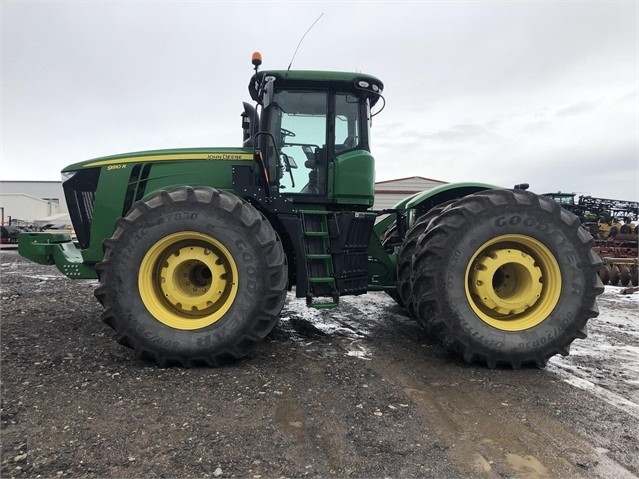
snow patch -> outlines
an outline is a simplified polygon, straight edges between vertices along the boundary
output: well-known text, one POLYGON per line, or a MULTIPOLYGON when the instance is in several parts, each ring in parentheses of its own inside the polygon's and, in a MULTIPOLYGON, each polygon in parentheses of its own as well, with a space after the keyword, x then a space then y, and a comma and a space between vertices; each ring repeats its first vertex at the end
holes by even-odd
POLYGON ((23 277, 28 278, 35 279, 43 281, 56 280, 62 279, 65 277, 58 275, 39 274, 37 275, 23 275, 23 277))
POLYGON ((547 369, 557 375, 570 385, 586 390, 613 406, 639 419, 639 293, 627 294, 620 294, 622 287, 606 286, 604 293, 598 297, 599 316, 590 320, 588 324, 588 337, 572 343, 570 356, 556 356, 550 359, 547 369))
POLYGON ((385 294, 371 293, 360 296, 340 298, 340 305, 333 309, 321 309, 307 308, 305 298, 296 298, 293 291, 289 296, 280 318, 280 328, 293 340, 307 345, 319 336, 330 336, 339 340, 346 356, 367 360, 371 360, 371 352, 364 344, 364 340, 369 337, 372 330, 378 322, 388 316, 388 307, 393 304, 393 300, 385 294))
POLYGON ((360 343, 353 341, 347 348, 347 356, 355 357, 360 359, 367 360, 371 360, 370 351, 360 343))

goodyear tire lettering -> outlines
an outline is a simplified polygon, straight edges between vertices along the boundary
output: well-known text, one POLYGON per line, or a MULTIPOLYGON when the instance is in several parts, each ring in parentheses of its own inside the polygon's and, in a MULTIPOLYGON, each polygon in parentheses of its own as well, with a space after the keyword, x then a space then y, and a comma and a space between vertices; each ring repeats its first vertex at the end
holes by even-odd
POLYGON ((572 340, 585 337, 587 319, 597 316, 596 298, 603 290, 598 274, 600 260, 590 255, 591 241, 585 241, 579 230, 579 221, 572 215, 566 215, 553 200, 520 190, 491 190, 464 197, 441 212, 419 238, 412 261, 411 292, 419 322, 451 352, 461 355, 466 362, 482 362, 493 368, 502 363, 517 368, 525 364, 534 364, 542 368, 553 354, 566 354, 572 340), (505 284, 513 292, 511 296, 500 294, 503 278, 510 278, 505 284))

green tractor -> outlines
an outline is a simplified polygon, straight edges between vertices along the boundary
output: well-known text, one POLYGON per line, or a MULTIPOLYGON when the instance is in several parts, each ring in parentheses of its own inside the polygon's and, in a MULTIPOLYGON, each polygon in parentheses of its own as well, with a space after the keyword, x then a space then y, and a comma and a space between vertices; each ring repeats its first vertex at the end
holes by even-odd
POLYGON ((245 102, 242 117, 243 141, 242 147, 157 150, 116 155, 77 163, 63 168, 63 188, 77 239, 63 233, 22 233, 19 238, 19 254, 40 264, 55 264, 68 278, 100 279, 95 295, 104 307, 102 319, 116 331, 117 341, 163 366, 217 366, 244 356, 274 328, 290 289, 314 308, 335 308, 342 296, 385 290, 449 350, 470 362, 517 367, 528 364, 543 367, 550 356, 567 353, 572 340, 585 337, 587 319, 597 316, 596 297, 603 289, 597 273, 601 260, 591 252, 593 238, 580 227, 580 221, 551 199, 531 193, 523 186, 507 189, 479 183, 449 184, 412 196, 390 210, 373 211, 375 166, 369 145, 372 111, 382 98, 383 83, 376 77, 358 73, 303 71, 260 71, 261 56, 255 53, 249 91, 256 106, 245 102))

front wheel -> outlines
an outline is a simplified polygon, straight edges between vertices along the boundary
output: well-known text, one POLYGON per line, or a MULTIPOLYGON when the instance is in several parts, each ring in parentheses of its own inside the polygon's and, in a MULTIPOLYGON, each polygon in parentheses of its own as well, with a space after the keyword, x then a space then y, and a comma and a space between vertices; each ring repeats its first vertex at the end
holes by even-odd
POLYGON ((119 342, 134 349, 138 356, 152 359, 162 366, 179 365, 187 367, 201 364, 215 366, 243 356, 274 327, 286 297, 287 277, 286 259, 280 240, 268 221, 253 207, 232 194, 205 187, 192 188, 183 187, 168 191, 164 191, 136 204, 126 218, 119 220, 113 237, 105 242, 105 257, 98 266, 100 285, 94 294, 104 306, 103 320, 116 330, 119 342))
POLYGON ((581 227, 578 217, 560 208, 553 200, 521 190, 492 190, 468 196, 460 200, 439 215, 419 240, 413 262, 412 291, 417 314, 447 349, 462 356, 466 362, 480 361, 493 368, 502 363, 516 368, 526 364, 545 365, 548 358, 556 354, 567 354, 573 339, 585 337, 587 319, 597 316, 596 296, 604 290, 597 273, 602 262, 590 251, 594 241, 591 235, 581 227))

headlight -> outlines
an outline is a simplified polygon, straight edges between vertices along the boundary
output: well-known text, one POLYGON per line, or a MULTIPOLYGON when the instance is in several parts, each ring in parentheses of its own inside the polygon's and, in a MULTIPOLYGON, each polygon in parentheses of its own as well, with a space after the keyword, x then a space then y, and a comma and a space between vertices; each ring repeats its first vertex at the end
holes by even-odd
POLYGON ((77 174, 77 171, 72 171, 70 172, 61 172, 62 182, 64 182, 70 179, 77 174))

